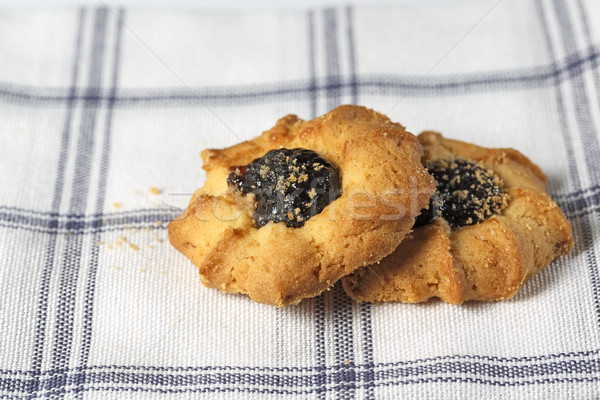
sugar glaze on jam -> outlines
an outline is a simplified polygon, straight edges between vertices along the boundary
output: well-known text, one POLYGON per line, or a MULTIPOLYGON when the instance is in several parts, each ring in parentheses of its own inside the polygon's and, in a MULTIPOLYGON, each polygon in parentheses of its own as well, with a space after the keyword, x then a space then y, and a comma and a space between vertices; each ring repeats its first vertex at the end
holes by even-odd
POLYGON ((477 224, 486 220, 492 215, 501 211, 506 204, 506 196, 503 192, 501 179, 493 172, 471 161, 460 158, 449 160, 437 160, 428 162, 426 166, 429 172, 436 180, 436 191, 430 201, 429 208, 422 211, 415 221, 415 227, 422 226, 432 222, 443 216, 453 228, 477 224))
POLYGON ((255 197, 255 206, 253 218, 259 228, 265 225, 270 221, 276 222, 284 222, 287 227, 297 228, 303 226, 307 220, 323 211, 324 208, 341 195, 341 184, 339 174, 335 167, 315 152, 311 150, 299 148, 289 149, 282 148, 270 151, 260 158, 255 159, 249 165, 232 167, 227 180, 229 186, 244 194, 252 193, 255 197))

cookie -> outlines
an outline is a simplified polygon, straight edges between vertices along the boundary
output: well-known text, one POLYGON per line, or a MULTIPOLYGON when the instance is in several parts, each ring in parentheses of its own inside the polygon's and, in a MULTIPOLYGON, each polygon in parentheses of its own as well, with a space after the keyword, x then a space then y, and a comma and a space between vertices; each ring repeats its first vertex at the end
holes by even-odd
POLYGON ((435 183, 421 163, 422 148, 417 139, 401 125, 374 111, 359 106, 341 106, 311 121, 303 121, 293 114, 281 118, 272 129, 253 139, 222 150, 209 149, 201 152, 207 181, 193 196, 186 210, 168 225, 169 239, 173 246, 191 260, 198 268, 203 284, 226 292, 248 294, 254 301, 283 307, 317 295, 332 286, 339 278, 352 272, 359 267, 377 262, 395 249, 409 231, 421 209, 426 206, 435 189, 435 183))
POLYGON ((524 283, 559 256, 569 253, 573 246, 572 228, 561 210, 545 191, 546 175, 526 157, 514 149, 492 149, 442 137, 438 132, 422 132, 418 138, 424 149, 423 161, 437 181, 437 190, 428 208, 416 220, 416 228, 393 253, 376 264, 365 267, 342 279, 344 288, 348 295, 358 301, 377 302, 396 301, 410 303, 422 302, 434 297, 453 304, 459 304, 469 300, 492 301, 508 299, 514 296, 524 283))

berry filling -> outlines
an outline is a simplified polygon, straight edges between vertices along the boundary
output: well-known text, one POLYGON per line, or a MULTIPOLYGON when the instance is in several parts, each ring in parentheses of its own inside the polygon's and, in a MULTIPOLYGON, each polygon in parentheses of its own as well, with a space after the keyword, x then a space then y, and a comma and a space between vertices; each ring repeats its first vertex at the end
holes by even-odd
POLYGON ((503 193, 501 179, 494 173, 473 162, 460 158, 450 160, 438 160, 428 162, 426 166, 429 172, 437 181, 436 192, 432 197, 428 209, 424 209, 415 221, 415 227, 426 225, 443 216, 453 228, 477 224, 484 221, 492 215, 500 212, 506 204, 506 197, 503 193))
POLYGON ((302 227, 307 220, 323 211, 324 208, 341 195, 341 184, 339 174, 336 168, 312 150, 298 148, 292 149, 281 148, 276 150, 271 150, 262 157, 254 160, 249 165, 232 167, 227 179, 228 185, 244 194, 252 193, 255 197, 255 204, 253 217, 259 229, 270 221, 276 222, 284 222, 287 227, 302 227))

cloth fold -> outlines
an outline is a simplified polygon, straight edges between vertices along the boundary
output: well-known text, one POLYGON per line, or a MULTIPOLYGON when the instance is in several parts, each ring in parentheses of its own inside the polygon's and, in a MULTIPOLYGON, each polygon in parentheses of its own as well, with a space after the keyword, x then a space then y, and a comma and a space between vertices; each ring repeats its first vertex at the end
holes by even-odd
POLYGON ((596 398, 600 396, 600 239, 600 29, 600 3, 590 0, 554 1, 404 1, 392 6, 362 6, 273 12, 162 11, 105 7, 74 10, 0 11, 0 188, 0 398, 195 398, 201 395, 208 398, 470 398, 596 398), (290 112, 308 120, 346 102, 380 110, 415 134, 427 129, 439 130, 446 136, 490 147, 514 147, 531 158, 549 176, 548 189, 574 226, 574 252, 557 260, 529 282, 512 301, 454 306, 437 301, 420 304, 358 304, 349 299, 339 285, 319 297, 285 309, 256 304, 244 297, 203 288, 194 266, 168 244, 165 225, 177 215, 204 180, 198 153, 205 147, 221 148, 255 136, 290 112))

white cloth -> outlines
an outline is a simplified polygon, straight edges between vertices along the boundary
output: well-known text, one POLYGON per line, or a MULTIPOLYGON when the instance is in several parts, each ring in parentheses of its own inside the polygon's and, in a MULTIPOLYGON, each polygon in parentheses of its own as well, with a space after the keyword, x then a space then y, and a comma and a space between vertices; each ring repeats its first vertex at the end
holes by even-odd
POLYGON ((0 15, 0 287, 0 398, 158 398, 323 398, 598 398, 600 394, 600 280, 599 272, 600 154, 600 3, 594 0, 554 1, 431 1, 420 4, 411 0, 394 6, 360 7, 271 12, 166 12, 107 8, 53 11, 3 11, 0 15), (307 120, 343 103, 361 104, 385 113, 415 133, 425 129, 439 130, 447 136, 492 147, 514 147, 531 157, 549 176, 548 188, 573 224, 576 246, 571 254, 558 260, 529 282, 512 301, 454 306, 435 301, 418 305, 390 304, 375 306, 352 303, 339 288, 285 310, 254 303, 248 298, 203 288, 192 264, 167 243, 165 227, 205 179, 197 153, 205 147, 224 147, 254 136, 271 127, 277 118, 292 112, 307 120))

